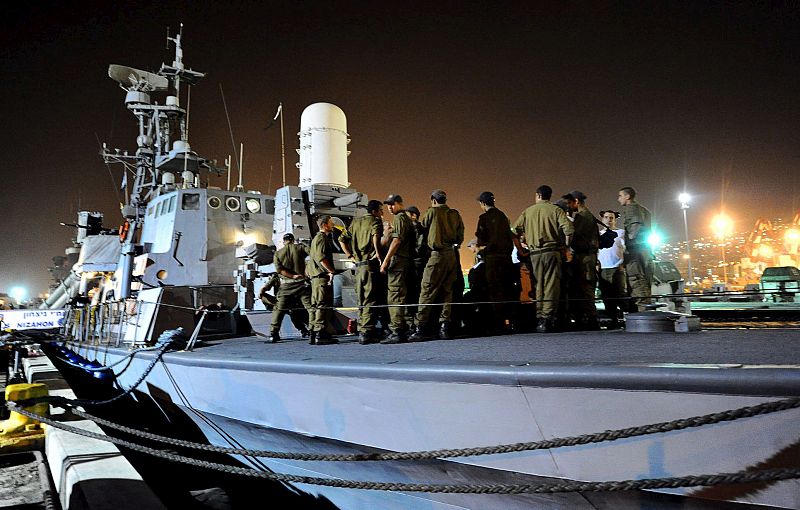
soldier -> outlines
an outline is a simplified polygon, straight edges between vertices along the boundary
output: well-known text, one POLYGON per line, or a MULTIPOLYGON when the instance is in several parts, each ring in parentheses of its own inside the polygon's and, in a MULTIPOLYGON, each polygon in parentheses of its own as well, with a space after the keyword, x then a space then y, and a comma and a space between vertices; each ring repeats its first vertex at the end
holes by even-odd
POLYGON ((476 234, 477 241, 476 245, 482 254, 485 266, 486 297, 492 302, 493 318, 493 324, 489 325, 489 333, 496 334, 507 333, 510 325, 509 308, 504 302, 509 300, 513 291, 514 266, 511 256, 514 246, 509 220, 504 213, 495 207, 495 198, 492 192, 484 191, 477 198, 479 205, 484 212, 479 216, 476 234))
POLYGON ((513 242, 521 253, 530 252, 531 264, 536 290, 537 310, 537 332, 544 333, 554 331, 560 291, 561 277, 562 249, 570 244, 573 231, 573 226, 562 209, 551 203, 552 189, 547 184, 537 188, 535 203, 524 211, 514 224, 516 235, 513 242), (519 238, 524 235, 529 250, 523 249, 519 238))
POLYGON ((333 338, 326 330, 332 313, 333 297, 333 279, 334 275, 332 233, 334 227, 333 220, 330 215, 322 215, 317 221, 319 230, 312 240, 309 256, 308 274, 312 281, 311 300, 312 310, 310 314, 310 345, 323 345, 339 343, 337 339, 333 338))
POLYGON ((360 308, 359 313, 359 343, 368 344, 377 342, 375 330, 379 314, 379 309, 375 307, 380 304, 381 285, 379 275, 381 265, 380 254, 380 241, 383 234, 382 215, 382 203, 377 200, 370 200, 367 205, 367 214, 353 220, 349 227, 340 238, 340 243, 346 256, 354 260, 356 269, 355 289, 360 308))
POLYGON ((569 209, 574 213, 573 218, 574 233, 570 247, 572 258, 571 262, 573 283, 572 287, 575 299, 570 306, 576 321, 576 329, 581 330, 598 330, 597 311, 595 303, 595 291, 597 284, 597 256, 599 245, 599 235, 597 221, 594 215, 586 206, 585 202, 587 197, 580 191, 573 191, 567 195, 569 209))
POLYGON ((463 241, 464 224, 457 210, 451 209, 446 205, 447 197, 445 191, 438 189, 431 193, 431 206, 425 213, 420 222, 426 232, 425 243, 430 250, 430 256, 423 272, 419 302, 420 306, 416 318, 416 331, 409 339, 413 341, 422 341, 430 339, 435 336, 430 323, 430 316, 432 312, 431 303, 440 302, 444 304, 440 317, 439 337, 443 339, 451 338, 450 322, 453 287, 458 270, 457 265, 456 249, 463 241))
POLYGON ((636 192, 632 187, 622 187, 618 193, 618 201, 623 207, 621 219, 625 233, 626 250, 624 260, 630 293, 639 311, 644 311, 650 302, 653 265, 652 266, 653 256, 647 242, 651 227, 651 214, 649 210, 641 205, 635 200, 636 192))
MULTIPOLYGON (((406 212, 411 220, 415 235, 415 252, 413 260, 414 268, 414 273, 413 286, 409 289, 408 296, 408 302, 415 304, 419 301, 421 282, 425 266, 429 257, 429 249, 425 241, 426 235, 423 227, 419 222, 421 214, 417 207, 412 205, 406 208, 406 212)), ((414 318, 417 311, 417 306, 410 307, 410 312, 414 318)))
POLYGON ((396 194, 391 194, 384 202, 393 216, 393 221, 390 229, 388 250, 379 271, 387 275, 388 300, 392 334, 380 343, 387 344, 393 344, 407 341, 408 326, 413 323, 410 307, 405 306, 408 302, 408 292, 414 285, 414 262, 416 238, 416 231, 409 216, 405 212, 402 197, 396 194))
MULTIPOLYGON (((280 341, 280 329, 282 321, 287 312, 291 313, 290 308, 298 298, 306 310, 311 312, 311 290, 305 275, 306 265, 305 260, 308 254, 303 244, 294 244, 294 235, 288 232, 283 238, 285 245, 275 255, 275 268, 279 277, 277 295, 277 302, 273 311, 273 318, 271 328, 271 342, 275 343, 280 341)), ((301 331, 305 330, 304 326, 301 331)))
POLYGON ((626 284, 625 271, 622 266, 625 247, 625 231, 617 228, 618 212, 608 210, 599 212, 605 226, 618 234, 610 248, 601 248, 598 253, 598 261, 600 266, 599 285, 606 313, 612 320, 607 329, 616 329, 621 327, 623 304, 621 300, 626 295, 626 284))

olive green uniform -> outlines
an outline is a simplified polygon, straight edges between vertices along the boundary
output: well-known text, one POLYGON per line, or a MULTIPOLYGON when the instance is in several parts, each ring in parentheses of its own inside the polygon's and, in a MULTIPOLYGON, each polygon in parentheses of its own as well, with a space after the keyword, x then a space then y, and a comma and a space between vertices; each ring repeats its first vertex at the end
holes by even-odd
POLYGON ((390 235, 391 243, 395 239, 399 239, 400 244, 394 254, 387 270, 387 284, 388 288, 387 301, 389 305, 390 327, 395 334, 406 330, 409 323, 413 324, 414 317, 411 312, 411 308, 407 306, 409 292, 415 285, 415 277, 414 262, 416 239, 416 230, 411 220, 404 211, 398 211, 394 216, 392 224, 392 231, 390 235))
POLYGON ((312 281, 311 297, 310 328, 312 332, 324 332, 332 316, 333 294, 333 287, 329 283, 328 271, 322 264, 322 260, 327 260, 333 268, 333 248, 330 236, 319 230, 312 240, 309 256, 310 260, 307 270, 308 274, 312 281))
POLYGON ((292 275, 301 275, 305 276, 306 268, 305 258, 309 255, 304 245, 300 244, 289 243, 276 252, 274 263, 280 279, 277 294, 277 302, 273 311, 273 318, 271 328, 272 335, 279 332, 284 316, 288 313, 292 301, 299 299, 306 310, 311 314, 312 310, 311 303, 311 293, 306 279, 292 279, 281 274, 282 270, 292 275))
POLYGON ((574 230, 572 224, 563 210, 550 202, 540 202, 527 208, 515 222, 514 227, 517 233, 524 236, 531 254, 532 278, 532 283, 535 287, 537 304, 537 319, 555 320, 561 288, 561 277, 562 251, 564 247, 564 237, 572 234, 574 230))
POLYGON ((576 319, 580 323, 596 323, 597 313, 595 302, 595 291, 597 284, 597 256, 599 244, 599 233, 596 220, 592 212, 585 207, 575 214, 573 222, 574 232, 571 243, 573 258, 571 262, 573 283, 572 287, 576 299, 570 304, 570 309, 576 319))
POLYGON ((381 296, 381 290, 380 265, 377 259, 373 239, 376 234, 380 239, 383 230, 381 219, 371 215, 367 215, 353 220, 348 230, 340 237, 340 241, 348 244, 351 248, 352 254, 356 264, 355 290, 360 308, 359 315, 359 332, 368 335, 373 334, 379 317, 379 309, 374 307, 380 304, 381 296))
POLYGON ((436 204, 429 208, 423 215, 420 222, 427 233, 425 242, 430 249, 430 256, 425 266, 422 277, 419 301, 420 306, 416 318, 417 326, 422 329, 430 327, 429 320, 432 308, 429 304, 439 302, 444 304, 440 318, 440 322, 449 323, 451 316, 451 308, 453 285, 460 269, 457 265, 455 246, 463 243, 464 233, 463 221, 458 211, 450 208, 445 204, 436 204))
POLYGON ((485 270, 486 298, 492 302, 494 329, 499 329, 509 317, 509 307, 502 302, 512 300, 514 291, 515 269, 511 256, 513 249, 513 239, 509 221, 505 214, 496 207, 492 207, 479 216, 476 232, 477 246, 483 248, 482 252, 485 270))
POLYGON ((621 219, 625 232, 626 250, 624 260, 630 294, 639 311, 645 310, 645 306, 651 302, 651 289, 653 270, 653 256, 647 241, 651 228, 651 214, 649 210, 632 200, 631 203, 624 206, 621 215, 621 219))

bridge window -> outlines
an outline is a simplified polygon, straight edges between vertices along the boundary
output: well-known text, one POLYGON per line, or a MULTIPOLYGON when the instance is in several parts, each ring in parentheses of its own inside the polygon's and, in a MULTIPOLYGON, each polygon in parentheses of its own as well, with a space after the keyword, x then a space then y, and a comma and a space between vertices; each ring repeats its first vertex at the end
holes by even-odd
POLYGON ((182 210, 199 210, 200 206, 200 195, 195 193, 185 193, 182 197, 182 210))

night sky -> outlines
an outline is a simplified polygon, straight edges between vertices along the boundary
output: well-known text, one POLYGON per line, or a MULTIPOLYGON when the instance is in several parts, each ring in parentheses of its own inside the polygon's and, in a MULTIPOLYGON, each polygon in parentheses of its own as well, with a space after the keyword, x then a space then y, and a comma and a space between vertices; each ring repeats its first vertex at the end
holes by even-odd
POLYGON ((51 257, 62 254, 74 232, 57 223, 74 221, 79 208, 104 212, 107 226, 119 225, 117 186, 123 169, 104 165, 98 155, 99 141, 135 151, 135 121, 124 105, 124 92, 106 74, 110 62, 153 71, 175 54, 165 48, 166 27, 184 23, 184 63, 208 76, 192 89, 189 139, 194 150, 221 163, 233 150, 220 92, 224 90, 236 143, 244 142, 245 187, 271 193, 280 183, 280 129, 265 130, 279 102, 284 102, 288 184, 297 183, 296 152, 300 113, 307 105, 321 101, 334 103, 346 112, 351 137, 349 166, 352 186, 376 199, 395 192, 424 210, 432 188, 448 190, 449 204, 462 212, 470 238, 480 211, 474 198, 483 190, 494 191, 499 206, 512 220, 533 201, 535 187, 549 183, 559 196, 576 188, 585 192, 593 212, 616 206, 616 190, 633 185, 670 240, 683 240, 682 215, 675 197, 685 187, 695 197, 689 215, 691 237, 708 235, 710 218, 722 199, 738 230, 749 230, 758 217, 791 219, 798 207, 800 143, 800 4, 796 2, 574 2, 489 4, 430 2, 381 7, 365 2, 269 2, 181 3, 167 2, 31 2, 5 5, 0 25, 3 179, 0 194, 0 291, 24 284, 33 294, 46 290, 51 257))

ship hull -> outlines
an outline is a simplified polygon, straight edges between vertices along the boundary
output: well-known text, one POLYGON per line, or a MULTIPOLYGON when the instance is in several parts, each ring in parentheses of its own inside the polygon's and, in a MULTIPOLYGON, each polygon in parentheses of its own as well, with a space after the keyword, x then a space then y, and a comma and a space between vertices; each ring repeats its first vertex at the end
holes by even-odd
MULTIPOLYGON (((286 451, 346 452, 431 450, 536 441, 668 421, 748 406, 800 394, 800 374, 792 367, 749 368, 598 363, 588 364, 398 361, 394 350, 386 360, 326 359, 322 352, 299 341, 271 347, 250 337, 225 341, 189 352, 167 353, 138 389, 140 398, 151 398, 165 410, 175 406, 192 419, 211 444, 286 451), (305 360, 277 359, 279 351, 310 350, 305 360)), ((255 465, 283 473, 362 480, 422 483, 540 483, 554 478, 589 481, 622 480, 733 472, 749 468, 783 467, 782 458, 800 458, 800 410, 794 410, 678 431, 573 447, 429 461, 339 463, 261 460, 255 465)), ((586 493, 551 496, 477 496, 398 493, 305 486, 301 490, 327 498, 341 508, 367 508, 379 501, 381 508, 420 508, 420 500, 433 507, 496 508, 595 508, 586 493)), ((800 509, 800 484, 792 480, 743 488, 739 486, 675 489, 672 494, 800 509)), ((139 353, 118 379, 123 389, 137 379, 155 354, 139 353)), ((109 365, 129 352, 122 348, 78 348, 82 355, 109 365)), ((639 493, 592 495, 595 499, 628 497, 630 508, 638 508, 642 498, 662 498, 659 504, 669 508, 666 494, 639 493)), ((701 499, 681 499, 695 504, 675 508, 705 508, 701 499)), ((467 340, 444 344, 465 349, 467 340)), ((354 347, 347 344, 323 348, 329 351, 354 347)))

